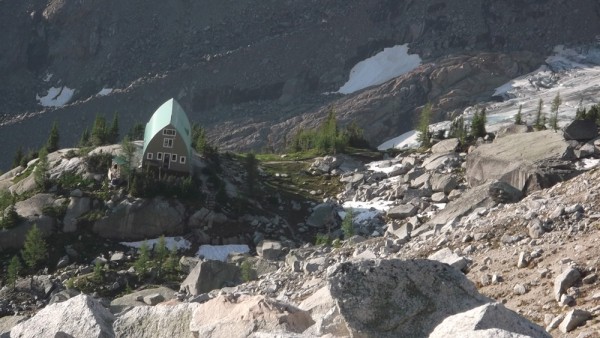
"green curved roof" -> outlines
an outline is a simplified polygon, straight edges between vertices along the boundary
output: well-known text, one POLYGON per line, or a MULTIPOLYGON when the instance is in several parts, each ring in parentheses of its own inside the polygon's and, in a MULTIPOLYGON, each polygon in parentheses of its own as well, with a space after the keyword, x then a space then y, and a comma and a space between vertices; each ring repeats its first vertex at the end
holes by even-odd
POLYGON ((153 137, 164 128, 171 125, 183 139, 184 142, 188 150, 191 154, 191 128, 189 120, 186 114, 180 104, 176 100, 172 98, 161 105, 155 112, 145 127, 143 153, 145 154, 147 146, 153 137))

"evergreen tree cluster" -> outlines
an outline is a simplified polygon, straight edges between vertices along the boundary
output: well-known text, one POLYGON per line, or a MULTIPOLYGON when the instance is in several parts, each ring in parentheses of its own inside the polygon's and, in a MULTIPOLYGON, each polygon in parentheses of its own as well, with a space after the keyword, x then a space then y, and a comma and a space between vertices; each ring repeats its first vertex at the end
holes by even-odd
POLYGON ((471 123, 470 133, 473 138, 476 139, 480 137, 485 137, 487 133, 486 128, 485 130, 485 125, 487 121, 486 113, 486 109, 485 107, 478 111, 476 110, 472 118, 471 123))
POLYGON ((24 271, 22 262, 24 262, 26 267, 31 271, 41 267, 43 262, 47 259, 48 253, 47 244, 43 237, 41 232, 35 223, 31 229, 27 232, 23 248, 19 254, 13 256, 8 265, 6 275, 6 281, 9 286, 15 287, 18 276, 24 271))
POLYGON ((417 139, 421 147, 426 148, 431 147, 431 137, 432 135, 429 126, 431 122, 432 114, 432 107, 429 103, 421 110, 418 124, 416 130, 418 134, 417 139))
POLYGON ((595 121, 596 124, 600 125, 600 104, 596 104, 587 109, 585 107, 581 107, 581 106, 577 109, 575 118, 579 120, 590 120, 595 121))
POLYGON ((330 110, 327 117, 319 127, 313 130, 308 130, 300 129, 297 133, 291 140, 288 146, 290 151, 294 152, 315 150, 320 153, 325 154, 335 154, 333 153, 344 151, 346 147, 361 147, 368 146, 368 142, 364 138, 363 132, 355 122, 350 123, 343 129, 339 128, 334 110, 330 110))
POLYGON ((194 124, 192 127, 192 146, 196 152, 201 154, 205 157, 210 159, 217 160, 218 151, 217 147, 213 146, 207 139, 206 132, 200 125, 194 124))
POLYGON ((120 133, 119 128, 119 114, 115 113, 111 124, 109 127, 104 117, 97 115, 92 126, 91 132, 86 129, 83 132, 79 144, 80 147, 93 146, 95 147, 105 145, 114 144, 118 142, 120 133))
POLYGON ((134 263, 135 270, 140 277, 145 277, 152 268, 156 269, 156 277, 160 280, 164 280, 178 273, 178 263, 177 248, 173 247, 170 251, 167 246, 165 237, 161 236, 153 249, 153 251, 145 240, 140 247, 138 257, 134 263))

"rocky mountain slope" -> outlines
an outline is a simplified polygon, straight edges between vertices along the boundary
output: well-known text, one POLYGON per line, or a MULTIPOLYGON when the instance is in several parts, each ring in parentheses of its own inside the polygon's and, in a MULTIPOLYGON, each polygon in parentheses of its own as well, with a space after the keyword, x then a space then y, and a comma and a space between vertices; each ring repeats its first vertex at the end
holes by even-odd
MULTIPOLYGON (((0 2, 1 42, 7 48, 0 56, 0 71, 5 75, 0 86, 0 111, 3 115, 1 153, 12 154, 19 145, 36 150, 43 141, 45 128, 54 120, 59 122, 65 145, 73 145, 80 135, 63 131, 83 130, 98 113, 109 117, 118 110, 125 130, 138 122, 144 123, 159 103, 173 96, 180 101, 194 120, 208 127, 210 136, 226 149, 256 149, 282 147, 283 138, 299 126, 314 123, 332 106, 347 122, 355 120, 365 128, 368 139, 375 145, 411 128, 414 115, 425 102, 432 101, 440 115, 450 115, 478 102, 489 100, 496 87, 517 76, 534 70, 557 44, 577 45, 593 43, 598 30, 600 10, 596 1, 584 0, 575 6, 562 0, 514 2, 468 1, 398 1, 256 2, 211 4, 204 2, 165 4, 110 1, 102 4, 85 1, 57 1, 0 2), (410 53, 421 56, 424 65, 403 78, 368 91, 344 96, 321 94, 336 91, 347 81, 351 69, 356 63, 388 47, 409 43, 410 53), (72 96, 66 106, 42 108, 35 97, 44 97, 52 87, 51 97, 72 96), (374 122, 366 119, 375 114, 374 122)), ((3 157, 0 167, 8 166, 3 157)))
MULTIPOLYGON (((594 337, 597 332, 598 301, 597 250, 599 204, 597 190, 600 180, 599 164, 600 144, 595 123, 579 120, 566 128, 567 133, 549 130, 532 132, 518 126, 499 133, 493 142, 480 139, 464 154, 457 139, 442 140, 425 153, 411 152, 364 164, 349 155, 326 156, 307 163, 284 158, 262 162, 264 186, 281 183, 273 214, 261 214, 268 199, 250 198, 247 210, 232 198, 214 223, 207 223, 204 207, 172 199, 134 199, 118 191, 101 195, 93 192, 89 181, 82 190, 68 191, 69 199, 49 194, 65 194, 60 184, 46 193, 28 196, 15 207, 25 221, 16 227, 0 231, 3 252, 13 252, 8 245, 17 242, 16 234, 45 217, 53 222, 45 230, 60 244, 69 233, 80 237, 55 248, 56 268, 18 279, 14 288, 6 284, 0 291, 0 335, 54 337, 59 331, 75 336, 202 336, 377 337, 386 336, 445 337, 449 335, 496 337, 594 337), (182 250, 175 279, 161 279, 160 266, 143 273, 138 262, 143 252, 112 242, 156 236, 162 231, 184 236, 191 244, 182 250), (196 249, 198 244, 232 244, 231 240, 252 245, 252 253, 236 253, 236 248, 217 259, 196 249), (42 204, 67 205, 64 213, 49 214, 42 204), (173 225, 161 217, 181 209, 178 223, 173 225), (219 238, 219 229, 237 231, 236 238, 219 238), (314 245, 305 241, 318 232, 325 244, 314 245), (582 137, 582 124, 594 126, 595 134, 582 137), (296 182, 300 182, 295 201, 287 199, 296 182), (351 214, 350 229, 339 221, 351 214), (299 198, 301 192, 316 198, 313 202, 299 198), (79 207, 85 199, 92 216, 79 207), (226 212, 234 204, 238 213, 226 212), (74 320, 72 310, 83 314, 74 320), (159 288, 149 286, 159 282, 164 285, 159 288), (150 209, 137 206, 151 203, 150 209)), ((50 155, 56 176, 77 173, 95 179, 86 161, 63 150, 50 155)), ((243 182, 234 160, 222 156, 222 178, 234 187, 243 182)), ((0 183, 13 191, 26 188, 27 179, 10 172, 0 179, 0 183)), ((118 151, 119 146, 108 146, 103 151, 118 151)))

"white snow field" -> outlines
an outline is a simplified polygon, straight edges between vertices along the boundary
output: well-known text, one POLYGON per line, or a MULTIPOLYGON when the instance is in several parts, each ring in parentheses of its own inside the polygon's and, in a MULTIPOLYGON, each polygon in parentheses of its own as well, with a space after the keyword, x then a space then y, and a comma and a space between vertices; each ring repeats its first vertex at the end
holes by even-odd
MULTIPOLYGON (((535 118, 539 99, 543 99, 543 110, 548 120, 550 116, 550 107, 553 99, 559 92, 562 102, 559 108, 558 120, 560 128, 573 120, 577 106, 589 107, 600 102, 600 47, 582 47, 576 50, 557 46, 554 50, 554 54, 548 57, 543 65, 535 71, 512 80, 498 87, 490 98, 500 98, 504 101, 486 104, 487 114, 486 130, 495 131, 514 122, 514 116, 521 104, 523 120, 531 125, 535 118)), ((379 150, 394 148, 398 149, 418 147, 416 131, 412 130, 389 140, 378 146, 379 150)), ((467 107, 463 113, 466 123, 470 123, 471 118, 475 111, 476 107, 467 107)), ((440 124, 434 124, 429 127, 434 130, 440 124)), ((448 127, 451 121, 446 121, 448 127)))
POLYGON ((63 106, 68 103, 71 99, 75 91, 74 89, 71 89, 65 86, 61 87, 51 87, 47 92, 46 96, 41 97, 38 95, 36 95, 36 99, 39 103, 41 105, 45 107, 58 107, 63 106))
POLYGON ((211 245, 201 245, 199 249, 196 254, 196 256, 202 256, 208 260, 215 260, 226 261, 229 254, 232 253, 248 253, 250 250, 248 245, 240 245, 237 244, 233 245, 219 245, 215 246, 211 245))
MULTIPOLYGON (((186 250, 191 248, 191 242, 182 237, 176 236, 174 237, 165 237, 166 246, 171 250, 175 248, 179 250, 186 250)), ((144 242, 151 248, 157 245, 159 241, 159 237, 154 239, 151 239, 143 241, 127 242, 120 242, 122 245, 139 249, 144 242)))
POLYGON ((349 79, 338 91, 338 93, 345 94, 350 94, 368 87, 381 84, 389 80, 407 73, 418 67, 421 63, 421 57, 417 54, 408 54, 408 44, 404 44, 385 49, 381 52, 356 64, 350 71, 349 79))
POLYGON ((113 89, 111 88, 103 88, 96 94, 99 96, 105 96, 110 94, 111 92, 112 94, 113 89))

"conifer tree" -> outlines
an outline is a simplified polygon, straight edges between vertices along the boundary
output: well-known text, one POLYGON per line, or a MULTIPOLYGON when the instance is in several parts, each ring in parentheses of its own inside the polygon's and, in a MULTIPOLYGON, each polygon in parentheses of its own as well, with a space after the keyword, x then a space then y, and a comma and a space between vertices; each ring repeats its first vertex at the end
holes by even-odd
POLYGON ((478 111, 475 112, 471 121, 471 136, 476 139, 480 137, 485 137, 487 133, 485 128, 486 118, 486 108, 484 107, 480 112, 478 111))
POLYGON ((114 114, 114 115, 112 123, 108 133, 108 143, 114 144, 118 142, 120 133, 119 130, 119 114, 118 112, 114 114))
POLYGON ((57 122, 55 121, 50 132, 49 137, 46 144, 47 151, 50 153, 55 151, 59 149, 59 133, 57 125, 57 122))
POLYGON ((552 117, 551 115, 550 124, 551 128, 556 131, 558 128, 558 114, 559 108, 562 102, 559 91, 552 102, 551 109, 552 117))
POLYGON ((46 189, 48 182, 48 166, 49 166, 47 157, 48 153, 45 147, 39 151, 38 158, 34 172, 34 177, 37 188, 43 191, 46 189))
POLYGON ((47 257, 47 245, 45 241, 42 236, 41 232, 35 223, 32 228, 27 232, 23 248, 21 252, 23 259, 28 267, 32 269, 38 267, 41 262, 47 257))
POLYGON ((351 208, 349 209, 348 209, 344 218, 342 222, 342 231, 344 235, 344 239, 348 239, 354 235, 354 229, 353 220, 354 216, 353 209, 351 208))
POLYGON ((145 240, 141 245, 139 251, 139 255, 137 259, 134 263, 134 267, 136 271, 140 276, 144 276, 147 272, 150 259, 149 248, 148 244, 145 240))
POLYGON ((169 254, 169 251, 166 244, 166 240, 164 236, 165 235, 161 235, 156 246, 154 254, 154 261, 156 262, 157 270, 158 270, 157 274, 159 278, 163 278, 163 270, 164 266, 169 254))
POLYGON ((22 269, 22 265, 18 256, 16 255, 14 256, 13 256, 8 266, 7 271, 7 284, 14 288, 16 284, 17 279, 22 269))
POLYGON ((248 153, 245 158, 244 167, 246 171, 246 183, 249 195, 254 195, 256 182, 258 178, 258 169, 256 157, 253 153, 248 153))
POLYGON ((135 166, 134 159, 135 161, 135 156, 136 148, 134 144, 130 141, 129 136, 125 136, 121 144, 121 148, 125 161, 125 162, 122 166, 123 174, 127 177, 128 187, 128 191, 131 186, 132 176, 134 172, 135 166))
POLYGON ((143 124, 139 123, 137 123, 129 130, 128 135, 131 140, 142 140, 144 137, 145 128, 143 124))
POLYGON ((101 116, 96 116, 96 118, 92 128, 91 135, 91 146, 100 146, 106 144, 107 140, 107 130, 105 118, 101 116))
POLYGON ((14 168, 18 167, 21 163, 24 157, 23 151, 22 147, 19 147, 13 158, 12 167, 13 168, 14 168))
POLYGON ((536 113, 536 117, 535 121, 534 126, 537 130, 539 130, 543 129, 544 124, 543 122, 544 118, 543 113, 543 100, 540 98, 538 102, 538 108, 536 113))
POLYGON ((429 127, 431 120, 432 110, 432 106, 429 102, 421 111, 419 121, 417 127, 417 132, 418 134, 417 139, 421 147, 426 148, 430 147, 431 143, 430 138, 431 140, 431 133, 429 127))
POLYGON ((86 147, 91 145, 90 140, 90 134, 88 129, 86 128, 83 132, 80 139, 79 143, 79 147, 86 147))
POLYGON ((169 254, 164 266, 164 274, 167 275, 171 275, 176 273, 177 271, 179 259, 178 258, 178 253, 177 249, 174 245, 169 252, 169 254))
POLYGON ((519 108, 517 114, 515 116, 515 123, 516 125, 520 125, 523 124, 522 117, 522 105, 519 105, 519 108))

